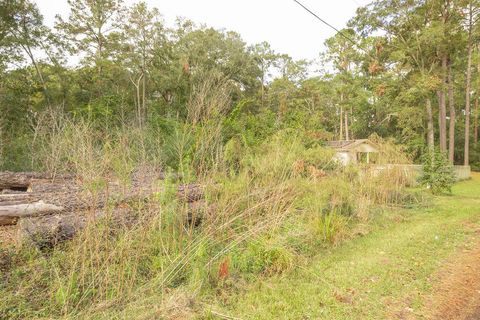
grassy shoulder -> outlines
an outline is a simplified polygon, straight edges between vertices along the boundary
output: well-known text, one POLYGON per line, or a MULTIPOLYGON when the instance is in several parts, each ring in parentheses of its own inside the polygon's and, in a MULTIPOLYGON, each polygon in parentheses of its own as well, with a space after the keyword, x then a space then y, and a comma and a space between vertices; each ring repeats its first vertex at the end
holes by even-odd
POLYGON ((456 248, 467 240, 480 220, 480 174, 474 174, 473 179, 457 184, 453 189, 453 196, 434 197, 433 205, 426 208, 394 211, 380 220, 367 235, 345 242, 339 247, 319 251, 315 257, 289 274, 255 281, 239 294, 228 297, 222 307, 223 312, 240 318, 263 319, 354 319, 381 319, 405 315, 417 318, 422 317, 423 311, 424 296, 430 292, 432 287, 432 276, 442 263, 456 248))

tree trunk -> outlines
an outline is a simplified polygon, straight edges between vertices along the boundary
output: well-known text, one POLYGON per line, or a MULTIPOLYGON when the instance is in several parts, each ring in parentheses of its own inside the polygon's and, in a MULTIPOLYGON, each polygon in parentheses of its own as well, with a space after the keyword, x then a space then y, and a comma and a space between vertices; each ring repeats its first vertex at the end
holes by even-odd
MULTIPOLYGON (((479 108, 479 104, 480 94, 478 90, 480 90, 480 86, 478 87, 477 87, 477 95, 475 103, 474 118, 474 143, 477 144, 478 142, 478 138, 479 132, 478 128, 479 108)), ((480 59, 478 59, 477 70, 477 74, 479 81, 479 85, 480 83, 480 59)), ((480 44, 478 44, 477 47, 477 52, 480 57, 480 44)))
POLYGON ((345 137, 348 142, 350 140, 349 133, 348 116, 348 112, 349 111, 345 110, 345 137))
POLYGON ((86 228, 88 223, 95 223, 103 219, 103 223, 108 223, 109 227, 109 232, 113 232, 122 229, 118 227, 132 226, 139 219, 136 215, 132 213, 130 208, 117 208, 106 210, 98 210, 94 212, 80 212, 29 217, 22 219, 19 224, 19 235, 21 240, 31 242, 41 249, 47 248, 51 248, 64 241, 72 239, 79 232, 86 228))
POLYGON ((434 151, 434 132, 433 119, 433 115, 431 102, 430 98, 426 100, 427 121, 427 143, 430 154, 433 155, 434 151))
MULTIPOLYGON (((47 175, 35 173, 27 173, 15 174, 8 172, 0 173, 0 183, 10 186, 23 186, 22 191, 4 189, 0 196, 0 225, 15 224, 19 218, 49 214, 64 214, 85 211, 98 210, 105 207, 109 204, 113 206, 121 206, 132 201, 141 201, 150 197, 155 193, 164 192, 163 188, 156 186, 156 180, 166 178, 162 173, 151 170, 145 172, 138 172, 132 176, 131 187, 126 187, 114 182, 109 182, 108 187, 93 194, 85 190, 83 186, 72 179, 52 182, 51 180, 32 180, 36 177, 43 177, 47 175), (25 192, 28 185, 29 192, 25 192), (5 191, 11 192, 5 195, 5 191)), ((193 184, 179 185, 177 192, 177 197, 183 203, 190 203, 204 199, 204 191, 199 185, 193 184)))
POLYGON ((340 98, 340 135, 339 140, 343 140, 343 93, 341 93, 340 98))
POLYGON ((261 86, 261 101, 262 111, 264 107, 264 91, 265 73, 265 67, 263 61, 262 64, 262 69, 261 86))
POLYGON ((143 74, 141 74, 138 79, 137 78, 135 82, 130 76, 130 81, 131 81, 135 89, 136 103, 136 118, 139 128, 142 128, 142 111, 141 90, 141 83, 143 76, 143 74))
MULTIPOLYGON (((142 117, 143 115, 142 124, 146 124, 147 114, 146 95, 146 74, 147 76, 146 69, 146 58, 147 60, 146 52, 145 48, 143 48, 143 52, 142 69, 142 76, 143 74, 142 81, 142 117)), ((144 38, 144 44, 146 40, 144 38)))
POLYGON ((479 102, 479 97, 477 97, 475 102, 474 117, 474 143, 477 144, 478 142, 478 120, 479 102))
MULTIPOLYGON (((350 107, 350 115, 348 120, 349 120, 350 126, 351 124, 353 120, 353 107, 350 107)), ((349 126, 350 130, 349 131, 349 136, 351 140, 355 140, 355 139, 352 128, 349 126)))
POLYGON ((447 56, 443 54, 442 59, 442 87, 439 94, 439 143, 441 152, 447 152, 447 144, 446 123, 446 97, 445 90, 444 86, 446 82, 447 66, 447 56))
POLYGON ((99 78, 101 78, 102 72, 102 66, 101 62, 103 55, 103 40, 102 25, 98 27, 98 30, 96 34, 97 42, 96 59, 95 63, 97 68, 99 78))
POLYGON ((48 103, 50 103, 50 99, 47 86, 42 73, 40 67, 37 62, 31 49, 29 46, 23 46, 22 44, 22 47, 30 59, 35 68, 36 72, 41 84, 45 97, 48 103))
POLYGON ((138 102, 137 110, 138 124, 139 128, 142 128, 142 107, 140 89, 140 84, 141 78, 139 78, 137 82, 137 88, 136 86, 137 92, 137 104, 138 102))
POLYGON ((147 116, 146 95, 146 79, 145 74, 142 79, 142 124, 143 126, 146 122, 147 116))
POLYGON ((339 140, 343 140, 343 108, 344 107, 340 106, 340 129, 339 140))
POLYGON ((448 86, 449 108, 449 112, 450 116, 449 125, 449 151, 448 155, 450 163, 454 164, 455 141, 455 128, 456 114, 454 102, 454 91, 451 61, 448 66, 448 86))
POLYGON ((469 151, 470 129, 470 102, 471 80, 472 53, 472 39, 473 17, 473 6, 470 1, 469 10, 469 22, 468 45, 468 59, 467 66, 466 87, 465 110, 465 134, 464 157, 464 165, 469 165, 469 151))

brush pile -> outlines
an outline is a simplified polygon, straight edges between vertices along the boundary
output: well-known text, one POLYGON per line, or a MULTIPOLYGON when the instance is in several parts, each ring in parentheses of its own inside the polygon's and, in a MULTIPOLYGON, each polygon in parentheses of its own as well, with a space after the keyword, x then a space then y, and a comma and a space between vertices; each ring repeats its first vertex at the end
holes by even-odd
MULTIPOLYGON (((95 183, 87 183, 73 176, 65 175, 55 175, 32 172, 0 172, 0 226, 17 225, 22 238, 27 238, 42 246, 46 245, 50 246, 64 240, 70 239, 90 221, 94 221, 103 218, 108 218, 116 224, 124 225, 134 223, 135 215, 130 205, 132 202, 145 201, 163 191, 159 181, 165 179, 165 174, 159 170, 150 169, 146 171, 137 171, 132 174, 131 181, 127 184, 116 181, 103 181, 95 183)), ((177 194, 178 200, 187 203, 193 208, 203 200, 203 192, 197 184, 178 185, 177 194)))

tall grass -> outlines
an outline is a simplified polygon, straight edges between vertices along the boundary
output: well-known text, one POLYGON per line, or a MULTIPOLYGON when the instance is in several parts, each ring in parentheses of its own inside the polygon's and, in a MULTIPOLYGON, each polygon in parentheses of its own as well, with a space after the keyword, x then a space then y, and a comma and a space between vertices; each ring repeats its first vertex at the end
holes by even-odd
MULTIPOLYGON (((0 308, 0 318, 64 317, 69 318, 176 318, 208 310, 202 297, 221 295, 226 290, 235 290, 244 279, 286 272, 294 268, 298 258, 317 246, 337 242, 346 237, 349 225, 360 219, 367 222, 372 206, 399 204, 402 200, 399 195, 404 194, 406 181, 395 173, 376 176, 361 175, 358 168, 343 168, 333 161, 333 151, 322 147, 302 132, 287 130, 278 132, 253 150, 236 141, 233 152, 224 149, 221 116, 229 104, 228 96, 229 84, 214 78, 194 89, 188 107, 188 122, 171 126, 169 130, 158 130, 154 125, 141 130, 127 124, 107 130, 95 123, 80 119, 73 119, 55 112, 42 116, 35 128, 35 137, 31 143, 33 163, 35 167, 55 173, 74 172, 79 183, 90 193, 104 191, 107 181, 115 181, 127 187, 139 171, 148 182, 151 168, 162 167, 165 172, 175 171, 179 174, 155 183, 156 193, 145 200, 128 202, 123 220, 109 207, 103 219, 91 219, 87 227, 75 239, 48 252, 26 245, 14 248, 8 270, 2 276, 0 308), (177 195, 177 184, 193 181, 202 186, 206 198, 193 207, 183 202, 177 195), (196 217, 201 223, 193 223, 196 217)), ((85 214, 94 215, 93 209, 85 214)))

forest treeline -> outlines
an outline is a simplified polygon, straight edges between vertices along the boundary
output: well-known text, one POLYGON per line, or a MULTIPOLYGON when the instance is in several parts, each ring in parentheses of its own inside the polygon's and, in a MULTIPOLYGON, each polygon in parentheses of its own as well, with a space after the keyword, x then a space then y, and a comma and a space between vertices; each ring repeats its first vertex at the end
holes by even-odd
POLYGON ((105 131, 128 124, 141 129, 154 129, 166 138, 185 124, 205 123, 214 118, 222 123, 220 136, 225 145, 234 138, 245 146, 254 146, 281 129, 300 129, 321 140, 365 138, 374 133, 404 145, 414 158, 418 159, 428 146, 444 151, 452 162, 480 167, 480 149, 478 145, 478 114, 480 94, 480 53, 479 0, 380 0, 359 9, 346 28, 326 42, 327 51, 316 61, 297 60, 274 51, 267 42, 248 46, 236 32, 215 29, 178 18, 174 26, 168 26, 162 18, 161 11, 141 2, 128 7, 118 0, 68 0, 70 11, 68 17, 57 17, 53 30, 46 26, 36 4, 29 0, 0 0, 0 104, 2 168, 7 169, 36 169, 29 156, 36 151, 31 147, 46 112, 89 121, 105 131), (209 99, 213 87, 224 89, 215 91, 218 97, 209 99), (320 69, 319 76, 313 76, 312 69, 320 69))

